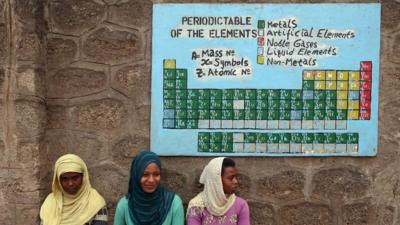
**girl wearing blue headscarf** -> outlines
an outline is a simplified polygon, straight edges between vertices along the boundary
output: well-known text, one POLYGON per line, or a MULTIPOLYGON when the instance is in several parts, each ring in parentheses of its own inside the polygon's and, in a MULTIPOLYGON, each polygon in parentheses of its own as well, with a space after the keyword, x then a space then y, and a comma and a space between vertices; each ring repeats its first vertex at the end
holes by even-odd
POLYGON ((173 192, 166 190, 166 188, 160 185, 161 171, 161 162, 158 156, 152 152, 142 152, 136 156, 131 165, 131 175, 129 183, 128 193, 119 200, 116 210, 114 220, 114 225, 184 225, 184 213, 181 198, 173 192))

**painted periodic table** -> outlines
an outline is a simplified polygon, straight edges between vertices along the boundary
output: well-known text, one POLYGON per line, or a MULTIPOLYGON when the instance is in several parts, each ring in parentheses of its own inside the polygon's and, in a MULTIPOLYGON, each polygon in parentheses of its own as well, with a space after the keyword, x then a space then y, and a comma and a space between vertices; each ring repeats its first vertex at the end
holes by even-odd
POLYGON ((161 155, 215 156, 219 155, 242 156, 374 156, 377 152, 378 128, 378 107, 380 28, 380 4, 154 4, 153 11, 152 50, 152 101, 151 124, 151 150, 161 155))

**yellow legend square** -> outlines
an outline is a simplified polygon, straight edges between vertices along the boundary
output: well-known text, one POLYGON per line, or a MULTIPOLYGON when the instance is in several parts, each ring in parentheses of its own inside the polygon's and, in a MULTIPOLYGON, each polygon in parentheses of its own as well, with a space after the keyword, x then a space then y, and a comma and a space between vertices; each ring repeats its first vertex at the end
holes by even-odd
POLYGON ((348 71, 338 71, 337 74, 337 80, 348 80, 349 76, 349 75, 348 71))
POLYGON ((348 97, 348 91, 337 91, 337 99, 347 99, 348 97))
POLYGON ((325 71, 316 71, 315 78, 315 80, 325 80, 325 71))
POLYGON ((359 104, 360 106, 359 100, 349 100, 348 108, 351 109, 353 109, 358 110, 359 108, 359 104))
POLYGON ((260 64, 264 64, 264 56, 260 55, 257 55, 257 63, 260 64))
POLYGON ((336 80, 336 71, 326 71, 326 80, 336 80))
POLYGON ((337 85, 336 87, 336 81, 326 81, 326 89, 329 90, 336 90, 337 85))
POLYGON ((352 90, 360 90, 360 82, 358 81, 354 81, 356 82, 349 82, 349 89, 352 90))
POLYGON ((325 81, 315 81, 314 86, 315 84, 315 90, 325 90, 325 81))
POLYGON ((176 60, 172 59, 165 59, 163 62, 164 65, 162 66, 166 69, 175 69, 176 67, 176 60))
POLYGON ((360 80, 360 72, 358 71, 350 71, 350 76, 349 80, 358 81, 360 80))
POLYGON ((347 100, 337 100, 337 109, 347 109, 347 100))
POLYGON ((338 81, 337 84, 337 89, 340 90, 348 90, 348 81, 338 81))
POLYGON ((303 74, 303 79, 306 80, 314 80, 314 76, 312 71, 304 71, 303 74))
POLYGON ((350 110, 349 109, 348 114, 347 116, 349 120, 358 120, 359 118, 359 110, 350 110))

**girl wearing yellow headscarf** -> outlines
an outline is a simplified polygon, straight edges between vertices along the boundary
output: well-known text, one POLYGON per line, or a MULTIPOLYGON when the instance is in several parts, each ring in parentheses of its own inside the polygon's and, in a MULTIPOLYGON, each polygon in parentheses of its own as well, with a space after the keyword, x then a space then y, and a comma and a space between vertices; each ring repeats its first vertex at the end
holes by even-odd
POLYGON ((103 225, 107 224, 107 217, 106 204, 104 199, 96 190, 91 187, 88 171, 86 165, 82 159, 76 155, 68 154, 59 158, 56 162, 54 172, 52 187, 52 192, 47 197, 41 208, 40 213, 41 225, 103 225))

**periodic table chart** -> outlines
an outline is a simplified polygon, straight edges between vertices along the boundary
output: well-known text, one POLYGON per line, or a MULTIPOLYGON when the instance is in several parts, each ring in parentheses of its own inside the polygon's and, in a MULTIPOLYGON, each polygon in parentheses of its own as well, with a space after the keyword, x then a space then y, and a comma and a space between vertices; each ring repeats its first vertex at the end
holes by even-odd
POLYGON ((221 155, 236 156, 374 156, 377 152, 378 128, 378 107, 380 28, 380 4, 157 4, 153 5, 151 150, 160 155, 215 156, 221 155))

